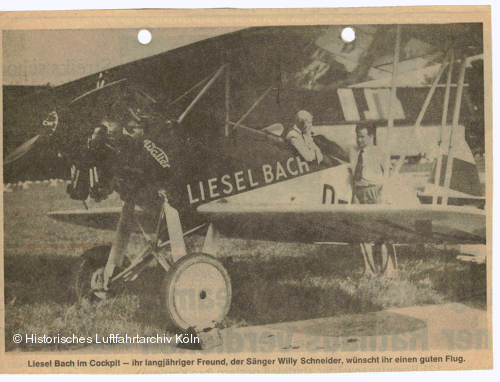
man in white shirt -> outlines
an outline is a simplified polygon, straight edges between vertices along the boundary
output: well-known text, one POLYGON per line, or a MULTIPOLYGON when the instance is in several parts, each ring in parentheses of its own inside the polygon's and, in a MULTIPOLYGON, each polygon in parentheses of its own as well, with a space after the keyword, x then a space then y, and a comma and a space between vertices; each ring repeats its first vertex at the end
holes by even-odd
POLYGON ((349 154, 351 164, 353 172, 353 198, 352 203, 357 204, 380 204, 382 187, 384 179, 384 173, 386 162, 386 155, 380 148, 374 145, 374 139, 375 127, 371 124, 361 124, 356 126, 356 136, 357 146, 350 147, 349 154))
POLYGON ((319 165, 323 160, 323 156, 320 150, 313 140, 311 131, 313 118, 312 114, 304 110, 302 110, 297 113, 295 120, 295 124, 285 137, 295 148, 307 163, 316 160, 319 165))
MULTIPOLYGON (((352 178, 353 191, 352 204, 382 204, 381 194, 384 181, 384 173, 387 161, 387 157, 383 150, 374 145, 375 126, 372 122, 371 124, 360 124, 356 126, 356 140, 357 146, 352 146, 349 151, 350 162, 353 170, 353 180, 352 178)), ((384 277, 393 278, 397 278, 398 274, 395 250, 394 246, 383 243, 376 243, 374 246, 369 243, 361 243, 361 249, 365 263, 365 276, 372 277, 378 274, 384 277), (376 264, 374 260, 373 253, 374 249, 381 254, 381 264, 376 264)))

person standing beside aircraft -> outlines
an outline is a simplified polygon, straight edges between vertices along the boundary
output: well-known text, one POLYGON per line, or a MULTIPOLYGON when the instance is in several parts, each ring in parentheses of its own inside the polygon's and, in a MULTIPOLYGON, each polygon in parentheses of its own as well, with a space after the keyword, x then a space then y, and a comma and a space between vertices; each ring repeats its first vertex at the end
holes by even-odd
MULTIPOLYGON (((382 196, 385 168, 387 161, 387 157, 382 149, 374 145, 375 127, 373 123, 365 123, 356 125, 356 146, 350 146, 349 155, 351 166, 353 172, 352 181, 352 187, 353 191, 352 200, 352 204, 383 204, 382 196)), ((365 277, 372 277, 379 273, 382 277, 397 278, 398 274, 396 262, 396 253, 393 245, 387 245, 383 242, 379 242, 374 245, 367 243, 361 243, 361 249, 365 264, 365 277), (374 261, 373 252, 374 249, 381 254, 381 264, 377 266, 374 261), (389 255, 388 248, 391 249, 389 255)))
POLYGON ((308 162, 316 160, 319 165, 323 160, 323 155, 317 145, 314 143, 311 130, 313 118, 312 114, 304 110, 300 110, 295 117, 295 124, 286 136, 286 140, 290 142, 302 157, 308 162))
POLYGON ((382 204, 381 194, 384 179, 384 169, 386 162, 386 156, 382 149, 374 145, 374 141, 375 127, 373 123, 368 124, 358 124, 356 127, 356 146, 351 146, 349 152, 349 157, 353 174, 353 193, 352 204, 382 204))

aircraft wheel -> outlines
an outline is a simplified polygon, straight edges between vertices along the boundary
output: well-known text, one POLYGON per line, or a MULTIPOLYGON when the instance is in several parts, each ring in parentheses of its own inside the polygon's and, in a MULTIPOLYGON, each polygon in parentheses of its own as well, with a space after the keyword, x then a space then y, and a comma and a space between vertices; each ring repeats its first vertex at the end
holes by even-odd
POLYGON ((232 293, 229 275, 223 265, 213 257, 205 254, 189 254, 178 260, 168 272, 165 278, 163 288, 163 302, 169 322, 176 328, 185 331, 190 327, 195 327, 198 331, 211 327, 223 320, 229 311, 232 293))
POLYGON ((81 255, 76 269, 75 282, 75 290, 78 302, 87 297, 91 299, 96 297, 100 298, 104 298, 104 292, 92 292, 100 281, 99 279, 103 277, 103 271, 107 261, 111 248, 108 244, 103 246, 99 246, 92 248, 81 255))

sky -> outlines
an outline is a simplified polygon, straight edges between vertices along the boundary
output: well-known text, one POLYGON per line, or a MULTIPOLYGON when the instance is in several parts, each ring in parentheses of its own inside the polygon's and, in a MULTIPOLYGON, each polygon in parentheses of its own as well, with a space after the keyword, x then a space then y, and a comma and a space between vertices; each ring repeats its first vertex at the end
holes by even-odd
POLYGON ((13 30, 3 32, 3 85, 45 85, 49 83, 54 86, 64 83, 122 64, 160 53, 204 39, 235 31, 240 28, 184 28, 156 29, 152 28, 151 32, 153 37, 150 43, 146 45, 140 44, 137 37, 140 29, 101 29, 79 30, 13 30))

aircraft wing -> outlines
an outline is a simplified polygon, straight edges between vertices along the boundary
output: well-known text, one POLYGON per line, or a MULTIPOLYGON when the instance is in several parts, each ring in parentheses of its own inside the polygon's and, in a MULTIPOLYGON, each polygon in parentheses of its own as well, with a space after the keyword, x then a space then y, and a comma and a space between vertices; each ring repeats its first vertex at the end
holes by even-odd
MULTIPOLYGON (((421 205, 417 207, 401 208, 388 205, 313 205, 209 203, 198 207, 198 212, 206 219, 213 223, 221 233, 228 237, 246 238, 272 241, 312 243, 317 242, 356 243, 365 242, 373 242, 383 239, 402 244, 419 244, 423 243, 444 244, 486 244, 486 216, 484 211, 476 208, 434 205, 421 205)), ((57 221, 99 229, 116 230, 122 207, 111 207, 86 210, 56 211, 47 215, 57 221)), ((154 220, 137 207, 136 215, 148 233, 154 231, 154 220)))
MULTIPOLYGON (((109 207, 107 208, 98 208, 86 210, 85 209, 61 211, 56 211, 48 213, 48 216, 60 222, 73 224, 86 227, 107 230, 116 230, 122 209, 122 207, 109 207)), ((152 227, 147 223, 152 221, 156 224, 156 220, 147 218, 143 211, 136 207, 136 215, 143 226, 146 225, 148 231, 152 231, 152 227)), ((139 231, 139 227, 137 226, 135 231, 139 231)))
POLYGON ((366 242, 374 242, 382 239, 402 244, 432 243, 437 244, 486 244, 486 216, 483 210, 462 207, 423 205, 412 208, 402 208, 385 205, 256 205, 225 203, 210 203, 198 207, 198 211, 212 222, 221 233, 229 237, 243 237, 255 239, 289 242, 302 242, 306 243, 321 242, 355 243, 366 242))

